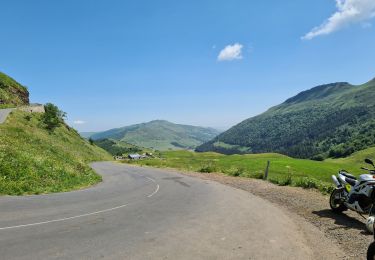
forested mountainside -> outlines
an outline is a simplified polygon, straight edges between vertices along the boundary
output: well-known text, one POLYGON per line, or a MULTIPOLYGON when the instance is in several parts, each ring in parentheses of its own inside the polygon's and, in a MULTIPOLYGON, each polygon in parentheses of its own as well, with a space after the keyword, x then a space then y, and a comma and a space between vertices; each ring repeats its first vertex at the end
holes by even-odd
POLYGON ((375 78, 365 84, 356 86, 344 82, 322 85, 300 93, 295 96, 259 115, 248 119, 231 128, 210 141, 200 146, 195 150, 202 152, 207 151, 214 151, 226 154, 276 152, 299 158, 311 158, 319 160, 329 157, 345 157, 355 152, 375 145, 375 78))

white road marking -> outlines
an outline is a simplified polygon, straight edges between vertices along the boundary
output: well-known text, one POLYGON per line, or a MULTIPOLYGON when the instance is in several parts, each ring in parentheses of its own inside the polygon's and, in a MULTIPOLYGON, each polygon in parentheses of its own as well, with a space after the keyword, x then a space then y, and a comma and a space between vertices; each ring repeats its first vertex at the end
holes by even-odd
POLYGON ((123 204, 125 205, 122 205, 108 209, 103 210, 89 213, 84 214, 70 217, 63 218, 52 220, 34 223, 29 224, 25 224, 21 225, 4 227, 0 228, 0 230, 12 229, 17 228, 25 227, 34 226, 51 223, 58 222, 60 222, 75 219, 88 216, 95 215, 102 213, 111 211, 122 208, 123 208, 129 205, 127 204, 123 204))
MULTIPOLYGON (((118 209, 123 208, 129 205, 129 203, 125 204, 111 208, 94 212, 79 215, 75 216, 57 219, 46 221, 19 225, 4 227, 0 227, 0 230, 14 229, 19 228, 34 226, 36 226, 50 223, 61 222, 79 218, 95 215, 102 213, 113 211, 118 209)), ((157 181, 153 179, 145 176, 144 177, 153 182, 157 185, 156 189, 154 192, 147 196, 149 198, 155 195, 159 190, 160 186, 155 182, 157 181)))
POLYGON ((153 196, 158 192, 160 187, 159 184, 156 183, 156 180, 153 179, 149 177, 145 177, 156 184, 157 186, 156 190, 151 194, 147 196, 149 198, 153 196))

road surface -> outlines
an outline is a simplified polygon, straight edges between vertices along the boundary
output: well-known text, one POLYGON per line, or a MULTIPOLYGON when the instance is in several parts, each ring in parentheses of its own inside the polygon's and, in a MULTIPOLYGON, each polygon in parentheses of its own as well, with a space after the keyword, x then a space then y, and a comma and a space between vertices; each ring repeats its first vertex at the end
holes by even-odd
POLYGON ((13 109, 11 108, 9 109, 0 109, 0 124, 4 123, 6 119, 9 114, 13 109))
POLYGON ((103 183, 87 189, 71 192, 45 195, 18 197, 6 196, 0 197, 0 259, 7 259, 312 259, 316 258, 309 242, 303 232, 285 212, 274 205, 247 192, 235 189, 215 182, 207 181, 170 172, 148 168, 141 168, 108 162, 92 164, 97 172, 103 175, 103 183))

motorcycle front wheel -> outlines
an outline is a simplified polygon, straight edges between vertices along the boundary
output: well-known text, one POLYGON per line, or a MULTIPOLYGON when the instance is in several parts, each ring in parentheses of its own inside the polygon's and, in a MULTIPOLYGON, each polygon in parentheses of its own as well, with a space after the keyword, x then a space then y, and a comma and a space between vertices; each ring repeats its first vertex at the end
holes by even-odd
POLYGON ((347 207, 342 203, 341 196, 342 190, 340 189, 336 189, 331 193, 330 200, 330 206, 333 212, 337 213, 341 213, 346 210, 347 210, 347 207))
POLYGON ((375 258, 375 242, 374 242, 370 244, 367 251, 367 260, 374 260, 375 258))

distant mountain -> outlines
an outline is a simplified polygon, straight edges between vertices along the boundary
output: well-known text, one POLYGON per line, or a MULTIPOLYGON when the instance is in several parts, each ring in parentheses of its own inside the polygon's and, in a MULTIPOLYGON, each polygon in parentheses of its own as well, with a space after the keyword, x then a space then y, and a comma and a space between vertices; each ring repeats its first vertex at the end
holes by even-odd
POLYGON ((120 140, 137 146, 156 149, 159 150, 193 149, 199 145, 213 138, 219 134, 219 131, 212 128, 208 128, 193 126, 176 124, 162 120, 156 120, 147 123, 143 123, 120 128, 113 129, 103 132, 97 133, 91 136, 92 140, 109 139, 120 140))
POLYGON ((8 107, 24 105, 28 105, 29 103, 29 93, 26 87, 23 86, 12 78, 1 72, 0 73, 0 108, 3 107, 8 107))
POLYGON ((375 145, 375 79, 365 84, 357 86, 344 82, 322 85, 300 93, 281 104, 270 109, 264 113, 246 120, 233 127, 206 143, 198 147, 196 151, 214 151, 227 154, 244 153, 276 152, 300 158, 310 158, 321 160, 327 157, 345 157, 356 151, 364 149, 375 145))
POLYGON ((80 132, 79 135, 80 133, 81 137, 88 139, 93 135, 97 133, 98 132, 80 132))

